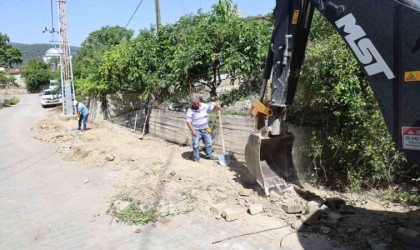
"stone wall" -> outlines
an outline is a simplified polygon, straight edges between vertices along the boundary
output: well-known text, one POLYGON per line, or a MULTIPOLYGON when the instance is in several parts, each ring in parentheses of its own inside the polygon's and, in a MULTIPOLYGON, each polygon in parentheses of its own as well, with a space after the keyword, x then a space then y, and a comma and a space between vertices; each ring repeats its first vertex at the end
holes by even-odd
POLYGON ((106 109, 103 108, 103 102, 98 100, 92 99, 87 100, 89 111, 90 111, 89 120, 94 121, 116 118, 143 108, 144 102, 138 98, 139 94, 115 94, 111 95, 106 95, 106 109))
POLYGON ((107 108, 108 106, 107 112, 108 118, 113 118, 135 110, 141 109, 143 106, 144 102, 139 99, 139 94, 115 94, 113 95, 107 95, 106 99, 107 101, 107 108))

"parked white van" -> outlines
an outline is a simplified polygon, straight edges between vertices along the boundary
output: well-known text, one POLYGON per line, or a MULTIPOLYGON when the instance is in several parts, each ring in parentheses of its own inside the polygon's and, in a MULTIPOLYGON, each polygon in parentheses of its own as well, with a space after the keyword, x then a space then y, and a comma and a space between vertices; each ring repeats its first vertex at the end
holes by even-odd
POLYGON ((49 87, 49 89, 53 90, 54 89, 59 87, 59 85, 58 80, 50 80, 49 87))
POLYGON ((48 106, 54 106, 60 104, 62 104, 62 95, 57 90, 53 89, 45 89, 41 95, 41 106, 44 108, 48 106))

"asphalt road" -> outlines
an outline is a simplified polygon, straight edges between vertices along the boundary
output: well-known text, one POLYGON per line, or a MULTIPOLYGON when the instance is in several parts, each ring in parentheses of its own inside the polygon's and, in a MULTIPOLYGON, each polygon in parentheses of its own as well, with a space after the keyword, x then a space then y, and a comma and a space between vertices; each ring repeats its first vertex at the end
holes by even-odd
MULTIPOLYGON (((20 95, 21 102, 16 106, 0 109, 0 249, 248 249, 279 249, 279 243, 283 236, 289 233, 291 229, 269 230, 264 233, 249 234, 285 225, 268 217, 256 216, 228 223, 223 220, 217 220, 213 217, 205 217, 195 213, 171 217, 163 221, 143 226, 128 226, 117 223, 106 212, 109 206, 108 202, 115 193, 113 185, 120 177, 119 173, 105 168, 88 169, 79 167, 73 162, 63 161, 55 149, 56 145, 39 141, 34 138, 35 134, 30 128, 38 121, 54 110, 50 108, 42 109, 37 95, 20 95), (142 229, 140 233, 134 233, 138 228, 142 229), (211 244, 216 241, 220 243, 211 244), (233 236, 246 235, 239 237, 233 236)), ((290 249, 303 249, 299 242, 298 236, 292 234, 288 238, 290 249)), ((319 249, 329 249, 321 242, 317 242, 322 244, 319 249)))
POLYGON ((130 228, 117 225, 109 225, 111 217, 104 215, 108 205, 105 201, 113 195, 112 183, 118 178, 118 174, 105 169, 83 169, 70 162, 63 161, 55 150, 56 145, 41 142, 34 138, 35 134, 30 128, 37 122, 54 109, 42 109, 40 104, 38 95, 20 95, 21 101, 17 106, 0 109, 0 249, 80 249, 94 247, 112 247, 113 239, 125 241, 134 237, 130 228))

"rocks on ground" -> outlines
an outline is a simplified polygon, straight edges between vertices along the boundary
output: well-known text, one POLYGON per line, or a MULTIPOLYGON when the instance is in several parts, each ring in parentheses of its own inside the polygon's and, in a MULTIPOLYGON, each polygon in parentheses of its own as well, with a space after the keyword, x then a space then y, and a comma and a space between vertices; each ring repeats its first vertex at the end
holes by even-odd
MULTIPOLYGON (((137 134, 129 130, 112 125, 105 121, 98 123, 88 123, 89 130, 85 132, 77 132, 77 120, 60 120, 57 115, 41 121, 33 127, 37 139, 57 145, 57 150, 62 154, 64 159, 75 161, 82 167, 106 167, 119 172, 123 179, 114 185, 120 193, 141 204, 142 209, 151 209, 163 217, 197 211, 206 216, 210 215, 217 219, 223 219, 228 223, 250 216, 268 216, 275 220, 280 220, 290 225, 292 229, 300 232, 320 234, 348 246, 358 249, 374 248, 382 246, 399 247, 410 246, 417 243, 416 239, 420 230, 420 217, 418 208, 409 208, 395 205, 388 208, 377 206, 381 201, 366 202, 367 198, 362 196, 344 194, 318 189, 305 184, 305 190, 293 186, 281 193, 271 190, 270 195, 266 197, 263 190, 258 186, 248 172, 243 162, 233 161, 228 168, 222 167, 215 162, 203 159, 199 165, 191 160, 191 148, 172 144, 157 138, 146 136, 143 140, 139 140, 137 134)), ((118 205, 118 209, 122 211, 130 205, 116 197, 111 201, 118 205)))

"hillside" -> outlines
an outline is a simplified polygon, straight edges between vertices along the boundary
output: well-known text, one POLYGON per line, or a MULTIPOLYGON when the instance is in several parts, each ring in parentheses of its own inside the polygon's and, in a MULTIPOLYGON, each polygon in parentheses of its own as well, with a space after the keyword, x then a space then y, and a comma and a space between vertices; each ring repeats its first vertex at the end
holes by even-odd
MULTIPOLYGON (((22 65, 17 65, 14 67, 19 68, 20 68, 24 66, 29 59, 42 59, 43 56, 48 49, 52 48, 52 45, 48 44, 29 44, 13 43, 9 43, 12 45, 18 48, 21 52, 23 61, 22 65)), ((70 49, 72 54, 77 54, 80 48, 81 47, 77 47, 71 46, 70 49)))

